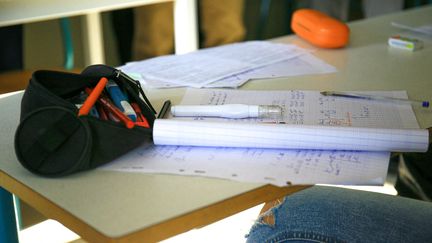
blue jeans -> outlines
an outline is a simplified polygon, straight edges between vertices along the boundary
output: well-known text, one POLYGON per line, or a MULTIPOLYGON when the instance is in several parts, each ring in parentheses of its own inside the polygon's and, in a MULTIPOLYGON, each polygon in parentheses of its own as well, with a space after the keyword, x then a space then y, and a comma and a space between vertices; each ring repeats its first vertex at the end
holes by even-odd
POLYGON ((260 217, 252 228, 248 236, 247 242, 432 242, 432 203, 406 198, 376 193, 329 187, 314 186, 286 197, 281 204, 272 208, 260 217), (272 221, 263 221, 264 217, 272 217, 272 221))

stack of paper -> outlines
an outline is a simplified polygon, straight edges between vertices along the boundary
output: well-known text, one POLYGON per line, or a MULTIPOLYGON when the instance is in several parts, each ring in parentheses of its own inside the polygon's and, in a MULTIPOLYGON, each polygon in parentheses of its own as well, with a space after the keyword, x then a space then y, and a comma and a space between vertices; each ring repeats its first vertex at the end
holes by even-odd
MULTIPOLYGON (((289 184, 314 184, 319 183, 353 185, 382 185, 385 180, 391 152, 340 150, 243 148, 221 147, 177 146, 163 145, 163 146, 141 147, 101 168, 109 170, 148 173, 162 173, 184 175, 202 176, 250 182, 268 183, 281 186, 289 184)), ((415 129, 419 128, 413 111, 410 105, 400 105, 387 102, 380 102, 324 96, 317 91, 303 91, 299 90, 281 91, 203 90, 188 89, 182 102, 186 105, 199 104, 211 104, 216 105, 242 103, 249 104, 279 105, 284 107, 285 112, 282 120, 275 120, 268 118, 233 119, 240 124, 244 124, 247 128, 252 123, 266 124, 279 122, 301 126, 326 126, 330 129, 335 126, 354 130, 358 128, 371 129, 415 129)), ((229 119, 198 117, 196 118, 169 118, 178 121, 192 122, 194 120, 222 123, 229 119)), ((369 94, 400 98, 408 98, 405 91, 388 91, 386 92, 365 92, 369 94)), ((379 133, 365 141, 374 147, 377 142, 381 142, 379 133)), ((217 142, 221 137, 202 133, 202 138, 217 142)), ((315 143, 324 143, 325 136, 317 130, 315 143)), ((195 123, 193 132, 200 133, 200 129, 195 123)), ((328 135, 328 139, 333 140, 332 135, 328 135)))
POLYGON ((204 49, 189 54, 164 56, 142 61, 129 63, 119 68, 126 73, 142 82, 144 87, 161 88, 186 87, 185 86, 198 88, 209 87, 230 87, 234 88, 240 86, 249 80, 254 79, 270 78, 318 73, 327 73, 337 71, 334 67, 320 60, 312 55, 309 50, 302 49, 294 45, 267 42, 263 41, 249 41, 251 42, 238 43, 204 49))

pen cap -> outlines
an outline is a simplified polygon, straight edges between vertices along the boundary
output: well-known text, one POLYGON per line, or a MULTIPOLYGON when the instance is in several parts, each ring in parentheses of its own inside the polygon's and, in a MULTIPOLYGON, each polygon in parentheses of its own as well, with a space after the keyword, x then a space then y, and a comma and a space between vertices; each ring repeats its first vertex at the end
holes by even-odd
POLYGON ((58 176, 81 170, 87 166, 90 156, 90 150, 92 142, 92 138, 87 124, 85 124, 85 120, 79 119, 75 113, 65 108, 57 106, 58 107, 46 107, 38 109, 30 113, 23 118, 15 134, 15 150, 18 159, 23 166, 34 173, 46 176, 58 176))
POLYGON ((259 105, 258 108, 258 113, 257 117, 262 118, 271 118, 278 119, 283 117, 283 110, 281 106, 275 105, 259 105))

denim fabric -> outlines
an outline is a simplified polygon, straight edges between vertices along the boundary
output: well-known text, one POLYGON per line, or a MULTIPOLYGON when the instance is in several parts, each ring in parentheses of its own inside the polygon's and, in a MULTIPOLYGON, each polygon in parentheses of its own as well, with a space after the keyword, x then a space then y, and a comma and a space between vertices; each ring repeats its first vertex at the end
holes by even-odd
POLYGON ((274 225, 263 222, 262 218, 258 219, 248 235, 247 242, 432 242, 432 203, 412 199, 386 195, 377 193, 330 187, 315 186, 286 197, 282 204, 271 209, 268 213, 274 215, 274 225))

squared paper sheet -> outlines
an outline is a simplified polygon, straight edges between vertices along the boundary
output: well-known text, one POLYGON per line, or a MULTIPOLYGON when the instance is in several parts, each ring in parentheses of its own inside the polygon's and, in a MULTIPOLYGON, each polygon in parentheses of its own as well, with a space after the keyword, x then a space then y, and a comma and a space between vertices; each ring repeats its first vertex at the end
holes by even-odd
MULTIPOLYGON (((228 76, 205 85, 203 86, 206 88, 233 88, 242 86, 245 83, 251 80, 257 79, 276 78, 297 76, 304 75, 323 74, 337 72, 336 68, 311 54, 305 50, 304 52, 297 55, 294 51, 289 59, 261 67, 249 69, 243 72, 228 76)), ((181 87, 186 86, 181 84, 175 84, 171 82, 153 81, 148 79, 144 81, 139 75, 133 77, 141 81, 143 86, 155 88, 168 88, 181 87)), ((129 73, 130 75, 134 73, 129 73)))
MULTIPOLYGON (((166 173, 170 174, 204 176, 241 181, 268 183, 280 186, 291 184, 315 184, 319 183, 351 185, 373 185, 382 184, 386 177, 390 153, 384 152, 333 151, 303 150, 251 149, 187 147, 180 146, 155 146, 148 148, 138 148, 113 162, 100 168, 110 170, 149 173, 166 173)), ((318 91, 249 91, 227 90, 188 90, 181 104, 226 104, 233 103, 282 105, 285 109, 285 116, 282 121, 291 124, 297 124, 391 128, 419 128, 411 106, 322 96, 318 91)), ((366 92, 370 94, 375 94, 403 98, 407 97, 406 92, 401 91, 387 92, 366 92)), ((259 119, 238 119, 238 122, 276 122, 271 120, 259 119)), ((194 118, 198 119, 215 120, 223 118, 194 118)), ((178 119, 194 119, 192 118, 174 118, 178 119)))
POLYGON ((304 49, 291 44, 274 43, 265 41, 249 41, 247 42, 237 43, 204 49, 194 52, 181 55, 168 55, 141 61, 127 63, 126 65, 119 67, 122 71, 141 82, 143 86, 154 88, 193 87, 201 88, 204 87, 238 87, 252 79, 286 77, 290 76, 336 72, 337 70, 332 66, 319 59, 311 54, 311 50, 304 49))
POLYGON ((240 86, 250 80, 257 79, 276 78, 298 76, 302 75, 321 74, 337 72, 337 69, 331 65, 314 56, 313 54, 307 52, 293 58, 255 69, 252 69, 242 73, 233 75, 209 84, 204 87, 211 88, 220 88, 227 87, 240 86))

